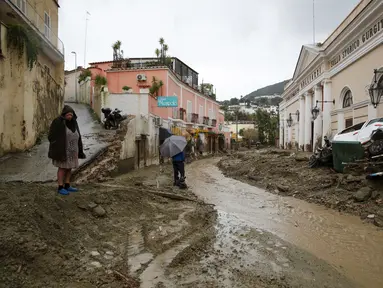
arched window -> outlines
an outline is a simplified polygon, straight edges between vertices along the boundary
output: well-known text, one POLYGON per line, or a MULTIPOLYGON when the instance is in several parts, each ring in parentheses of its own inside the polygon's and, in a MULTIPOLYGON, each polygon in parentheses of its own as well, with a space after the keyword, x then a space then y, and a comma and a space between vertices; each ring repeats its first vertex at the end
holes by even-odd
POLYGON ((353 103, 351 90, 347 90, 344 95, 343 100, 343 108, 345 108, 350 107, 353 103))

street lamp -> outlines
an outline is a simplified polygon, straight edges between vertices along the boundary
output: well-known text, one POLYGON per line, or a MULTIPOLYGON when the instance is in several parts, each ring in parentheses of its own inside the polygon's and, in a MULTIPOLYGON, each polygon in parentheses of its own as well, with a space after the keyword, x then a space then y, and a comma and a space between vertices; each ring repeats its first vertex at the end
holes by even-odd
POLYGON ((286 121, 289 128, 290 126, 291 128, 293 121, 292 116, 290 112, 289 117, 286 121))
POLYGON ((318 100, 316 101, 316 105, 311 111, 313 118, 313 120, 316 120, 318 116, 320 111, 318 105, 318 103, 333 103, 335 106, 335 99, 331 101, 322 101, 318 100))
POLYGON ((381 98, 383 94, 383 85, 381 85, 382 80, 378 82, 377 79, 377 74, 383 74, 383 70, 374 69, 374 82, 371 84, 369 90, 368 88, 370 98, 371 100, 371 104, 376 108, 380 102, 381 98))
POLYGON ((78 102, 77 91, 77 83, 78 85, 77 80, 77 53, 73 51, 71 53, 75 55, 75 78, 74 76, 75 82, 75 95, 76 103, 78 102))

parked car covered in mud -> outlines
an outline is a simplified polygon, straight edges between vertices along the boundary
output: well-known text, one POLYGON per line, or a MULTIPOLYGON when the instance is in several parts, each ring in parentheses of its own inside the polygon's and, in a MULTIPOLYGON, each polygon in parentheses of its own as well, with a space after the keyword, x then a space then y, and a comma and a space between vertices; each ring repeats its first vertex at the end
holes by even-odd
POLYGON ((376 118, 374 119, 360 123, 345 129, 334 136, 333 141, 341 141, 360 142, 369 157, 378 155, 383 153, 383 118, 376 118))

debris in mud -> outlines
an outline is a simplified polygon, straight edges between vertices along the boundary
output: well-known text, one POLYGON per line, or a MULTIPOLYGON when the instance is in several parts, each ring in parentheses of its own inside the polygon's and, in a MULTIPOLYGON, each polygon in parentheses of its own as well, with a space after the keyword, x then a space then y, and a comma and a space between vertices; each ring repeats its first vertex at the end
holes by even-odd
POLYGON ((369 199, 371 195, 371 188, 369 187, 363 187, 359 189, 354 196, 354 198, 357 202, 361 202, 365 201, 369 199))
POLYGON ((270 150, 252 150, 244 152, 237 152, 222 158, 218 164, 219 167, 226 176, 234 178, 265 189, 272 193, 295 197, 323 205, 327 207, 359 215, 377 214, 379 211, 383 213, 382 197, 383 185, 380 179, 372 180, 366 180, 364 174, 359 174, 355 171, 351 171, 350 174, 337 174, 331 169, 327 168, 309 169, 306 159, 308 159, 309 154, 302 152, 296 152, 294 156, 290 157, 291 152, 283 150, 274 149, 270 150))
POLYGON ((92 212, 94 216, 99 217, 104 217, 106 214, 105 208, 104 210, 100 205, 97 205, 97 206, 93 208, 92 212))
MULTIPOLYGON (((186 201, 182 199, 165 201, 162 196, 142 192, 155 189, 143 183, 140 187, 134 185, 143 175, 149 181, 156 181, 156 174, 152 171, 158 167, 154 167, 135 172, 128 178, 115 179, 109 186, 89 185, 81 185, 81 192, 64 197, 59 196, 51 185, 0 183, 0 224, 3 228, 0 234, 0 283, 6 287, 87 287, 118 288, 123 287, 138 288, 140 284, 130 267, 139 267, 134 271, 141 274, 154 258, 185 239, 192 240, 213 224, 213 208, 195 201, 186 201), (158 227, 162 227, 162 232, 158 234, 158 227)), ((171 184, 171 166, 160 176, 171 184)), ((161 185, 161 191, 170 194, 179 192, 161 185)), ((193 199, 191 192, 186 190, 182 192, 185 198, 193 199)))

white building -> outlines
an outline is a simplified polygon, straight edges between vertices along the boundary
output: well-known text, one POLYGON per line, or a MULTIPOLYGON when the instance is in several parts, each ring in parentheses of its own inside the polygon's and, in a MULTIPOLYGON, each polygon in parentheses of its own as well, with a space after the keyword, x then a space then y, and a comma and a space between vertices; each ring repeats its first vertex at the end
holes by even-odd
POLYGON ((67 102, 78 102, 79 100, 80 88, 80 84, 78 83, 78 79, 80 75, 84 69, 80 66, 76 69, 68 71, 65 71, 65 80, 64 97, 64 101, 67 102))
MULTIPOLYGON (((374 69, 380 69, 383 65, 383 0, 362 0, 329 37, 322 44, 302 46, 301 51, 292 80, 286 84, 282 102, 280 104, 280 144, 286 147, 290 142, 293 146, 298 143, 301 149, 310 151, 321 141, 324 135, 332 136, 345 128, 379 116, 383 117, 383 104, 379 104, 375 109, 371 102, 367 89, 374 81, 374 69), (320 111, 319 116, 313 121, 312 110, 316 105, 320 111), (286 124, 291 115, 293 121, 291 127, 286 124)), ((377 84, 383 88, 383 73, 377 73, 377 84)))
POLYGON ((260 109, 268 112, 269 113, 273 112, 276 113, 277 113, 278 106, 260 106, 252 104, 248 105, 245 103, 241 103, 238 105, 232 105, 228 106, 228 111, 233 114, 238 110, 240 112, 248 114, 252 114, 256 113, 258 109, 260 109))

